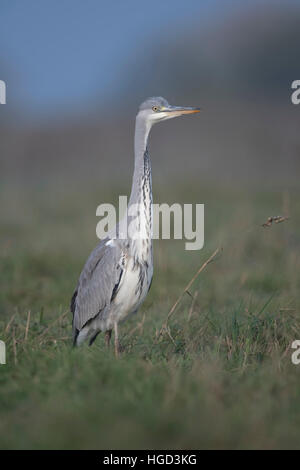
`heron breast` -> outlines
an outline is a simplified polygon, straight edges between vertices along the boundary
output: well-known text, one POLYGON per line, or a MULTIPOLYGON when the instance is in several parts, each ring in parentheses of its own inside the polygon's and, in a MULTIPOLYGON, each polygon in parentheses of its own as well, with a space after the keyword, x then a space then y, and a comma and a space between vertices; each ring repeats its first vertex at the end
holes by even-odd
POLYGON ((140 263, 136 261, 131 257, 128 261, 122 277, 121 282, 113 302, 114 304, 114 309, 117 313, 119 320, 125 317, 129 314, 138 309, 138 308, 145 298, 149 289, 152 277, 152 264, 146 263, 140 263))

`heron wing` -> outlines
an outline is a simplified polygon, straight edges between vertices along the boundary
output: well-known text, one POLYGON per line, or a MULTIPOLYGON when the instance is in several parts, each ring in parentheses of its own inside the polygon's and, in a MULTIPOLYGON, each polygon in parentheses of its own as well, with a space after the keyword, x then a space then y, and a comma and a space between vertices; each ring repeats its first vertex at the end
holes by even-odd
POLYGON ((90 320, 102 312, 109 305, 114 292, 120 280, 122 270, 120 261, 122 254, 120 247, 112 243, 106 244, 110 240, 106 238, 99 243, 97 247, 93 250, 86 263, 81 273, 76 290, 71 301, 71 310, 73 313, 73 327, 77 330, 81 330, 84 325, 90 320))

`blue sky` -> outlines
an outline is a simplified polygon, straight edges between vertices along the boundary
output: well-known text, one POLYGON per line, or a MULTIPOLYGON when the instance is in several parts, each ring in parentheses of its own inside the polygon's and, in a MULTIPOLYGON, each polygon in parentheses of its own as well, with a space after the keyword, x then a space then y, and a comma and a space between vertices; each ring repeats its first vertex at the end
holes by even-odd
POLYGON ((161 0, 144 1, 140 0, 105 0, 1 0, 0 50, 0 78, 7 82, 7 102, 29 113, 43 114, 51 113, 59 108, 74 109, 87 106, 96 98, 101 99, 112 98, 114 93, 133 59, 148 51, 154 41, 171 32, 173 28, 181 26, 186 29, 195 22, 207 21, 209 17, 213 19, 226 10, 235 6, 237 1, 161 0))

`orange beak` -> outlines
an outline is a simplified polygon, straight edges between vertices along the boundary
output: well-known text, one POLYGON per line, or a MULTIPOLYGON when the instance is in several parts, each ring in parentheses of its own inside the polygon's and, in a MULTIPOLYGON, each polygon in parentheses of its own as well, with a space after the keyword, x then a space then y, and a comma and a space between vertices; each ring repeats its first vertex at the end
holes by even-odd
POLYGON ((198 113, 202 110, 200 108, 196 107, 184 107, 170 106, 169 108, 163 109, 163 112, 166 112, 170 114, 170 116, 178 116, 186 114, 191 114, 198 113))

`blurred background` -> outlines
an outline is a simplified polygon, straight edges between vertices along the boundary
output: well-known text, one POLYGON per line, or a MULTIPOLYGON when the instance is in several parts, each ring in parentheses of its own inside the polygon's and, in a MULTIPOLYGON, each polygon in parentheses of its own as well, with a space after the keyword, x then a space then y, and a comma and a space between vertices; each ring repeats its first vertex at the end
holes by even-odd
MULTIPOLYGON (((3 256, 20 260, 24 253, 38 256, 41 270, 49 255, 77 257, 75 267, 64 292, 66 302, 86 255, 96 243, 96 207, 103 202, 117 203, 119 194, 129 195, 133 168, 133 141, 135 117, 139 104, 149 96, 164 96, 171 104, 201 106, 204 110, 199 116, 169 121, 153 128, 150 140, 150 152, 152 156, 154 202, 205 203, 205 248, 214 247, 232 235, 233 229, 239 234, 247 225, 263 223, 268 216, 289 213, 298 199, 300 159, 299 107, 291 103, 291 83, 300 77, 300 4, 295 1, 278 2, 274 1, 153 1, 149 4, 136 0, 110 2, 97 0, 28 1, 2 0, 1 5, 0 50, 0 77, 7 85, 7 105, 0 105, 0 179, 3 249, 3 256), (258 214, 265 200, 269 205, 258 214)), ((12 300, 30 307, 30 300, 18 286, 12 300)), ((57 300, 45 283, 45 293, 55 306, 57 300)), ((194 262, 195 253, 184 253, 189 262, 194 262)), ((35 281, 40 282, 40 272, 37 268, 35 281)), ((12 279, 5 274, 11 292, 12 279)))
POLYGON ((299 108, 291 104, 291 82, 300 77, 299 45, 300 41, 300 7, 298 1, 219 1, 175 0, 162 2, 154 0, 149 4, 136 0, 110 2, 97 0, 34 1, 2 0, 1 5, 0 50, 0 78, 7 84, 7 104, 0 107, 0 167, 2 183, 26 188, 52 182, 65 188, 71 184, 82 190, 84 182, 99 185, 99 204, 101 200, 100 185, 120 182, 129 188, 133 165, 133 138, 135 113, 141 101, 152 95, 162 95, 172 104, 202 106, 202 117, 169 122, 154 129, 151 140, 153 161, 154 183, 173 184, 189 177, 199 183, 267 185, 283 188, 298 183, 300 142, 299 129, 299 108))

